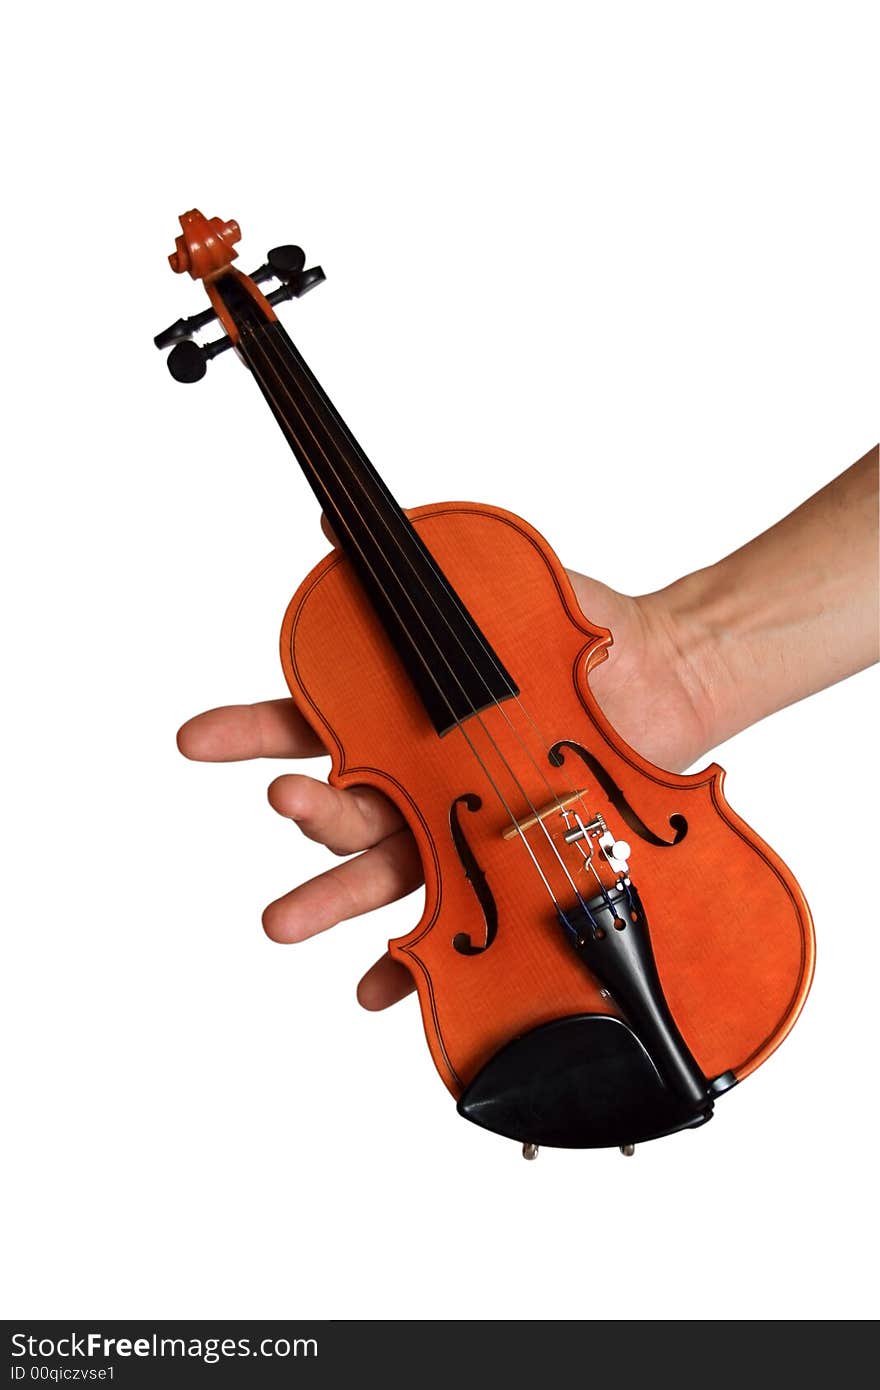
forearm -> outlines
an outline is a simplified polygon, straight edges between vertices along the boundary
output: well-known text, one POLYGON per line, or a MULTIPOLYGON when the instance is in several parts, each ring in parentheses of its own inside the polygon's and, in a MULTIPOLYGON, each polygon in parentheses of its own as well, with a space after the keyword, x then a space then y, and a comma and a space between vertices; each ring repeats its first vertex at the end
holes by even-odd
POLYGON ((691 698, 702 713, 708 746, 713 746, 771 713, 860 670, 878 659, 878 448, 874 449, 786 518, 721 561, 638 601, 651 621, 664 626, 681 657, 691 698))

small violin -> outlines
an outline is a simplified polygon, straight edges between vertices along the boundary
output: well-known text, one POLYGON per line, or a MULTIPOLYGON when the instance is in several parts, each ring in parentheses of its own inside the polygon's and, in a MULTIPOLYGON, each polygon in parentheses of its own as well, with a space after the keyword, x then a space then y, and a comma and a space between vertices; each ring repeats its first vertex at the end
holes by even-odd
POLYGON ((240 227, 191 211, 183 215, 170 266, 203 281, 211 308, 172 325, 155 339, 177 381, 196 381, 216 354, 233 347, 262 393, 337 538, 337 548, 306 577, 287 609, 281 633, 281 662, 294 703, 331 754, 333 786, 369 785, 392 799, 417 840, 427 889, 420 923, 388 948, 415 980, 428 1044, 437 1069, 466 1120, 521 1143, 528 1158, 541 1146, 633 1148, 634 1144, 705 1124, 720 1097, 764 1062, 792 1028, 808 993, 814 966, 814 932, 805 898, 786 865, 728 805, 718 764, 688 776, 663 771, 635 752, 608 723, 590 690, 588 673, 607 656, 612 634, 584 618, 564 568, 543 538, 526 522, 499 508, 456 501, 402 511, 274 313, 279 301, 298 297, 325 279, 295 246, 277 247, 251 277, 232 267, 240 227), (203 345, 193 335, 216 318, 225 334, 203 345), (272 278, 279 284, 267 295, 258 286, 272 278))

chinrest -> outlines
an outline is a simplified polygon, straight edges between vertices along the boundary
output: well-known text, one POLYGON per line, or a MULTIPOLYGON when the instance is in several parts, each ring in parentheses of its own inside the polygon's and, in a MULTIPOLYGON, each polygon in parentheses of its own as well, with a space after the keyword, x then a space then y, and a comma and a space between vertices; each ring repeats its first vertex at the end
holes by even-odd
MULTIPOLYGON (((524 1143, 569 1148, 622 1146, 657 1138, 682 1129, 700 1126, 713 1116, 713 1102, 708 1096, 700 1109, 687 1104, 664 1085, 646 1049, 629 1026, 618 1018, 605 1015, 574 1015, 542 1025, 512 1040, 493 1056, 467 1086, 458 1103, 458 1112, 479 1126, 524 1143)), ((734 1079, 711 1089, 718 1095, 734 1079)))

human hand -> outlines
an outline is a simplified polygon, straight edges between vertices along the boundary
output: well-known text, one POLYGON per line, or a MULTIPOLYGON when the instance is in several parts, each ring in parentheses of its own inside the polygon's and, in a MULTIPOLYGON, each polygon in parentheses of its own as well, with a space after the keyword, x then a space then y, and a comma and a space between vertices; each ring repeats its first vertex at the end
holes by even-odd
MULTIPOLYGON (((415 890, 423 880, 421 861, 414 838, 394 805, 376 790, 364 787, 339 790, 301 773, 285 773, 268 786, 269 803, 281 815, 293 820, 304 834, 345 858, 345 862, 298 886, 265 908, 262 925, 271 939, 284 944, 301 941, 346 920, 393 902, 415 890)), ((699 683, 657 595, 641 600, 622 595, 593 579, 570 574, 581 606, 591 621, 611 629, 616 639, 608 660, 591 673, 591 686, 613 726, 642 754, 665 768, 684 768, 708 747, 699 683)), ((262 757, 304 759, 327 752, 289 698, 209 710, 188 721, 178 732, 178 746, 186 757, 201 761, 232 761, 262 757)), ((366 1009, 386 1008, 411 992, 415 984, 406 968, 385 953, 358 984, 358 999, 366 1009)))

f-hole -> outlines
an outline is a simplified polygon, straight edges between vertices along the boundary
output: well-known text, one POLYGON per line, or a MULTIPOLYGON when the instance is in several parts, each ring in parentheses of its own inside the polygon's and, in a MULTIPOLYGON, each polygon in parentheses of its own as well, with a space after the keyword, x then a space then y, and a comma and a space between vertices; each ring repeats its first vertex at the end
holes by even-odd
POLYGON ((454 949, 461 954, 470 956, 480 954, 489 948, 496 936, 498 921, 497 906, 483 870, 478 863, 460 823, 459 808, 463 806, 470 814, 479 811, 482 805, 482 799, 475 793, 468 793, 455 798, 450 809, 450 827, 452 838, 466 877, 472 888, 482 910, 484 921, 484 939, 482 944, 475 944, 468 932, 458 932, 452 942, 454 949))
POLYGON ((672 839, 665 839, 654 833, 643 821, 636 811, 631 807, 622 791, 608 772, 595 756, 578 743, 566 739, 556 743, 549 751, 549 762, 555 767, 561 767, 564 762, 564 755, 561 750, 565 748, 571 749, 586 764, 612 804, 630 830, 655 847, 671 847, 681 842, 687 833, 689 826, 684 815, 677 813, 670 815, 669 824, 674 833, 672 839))

